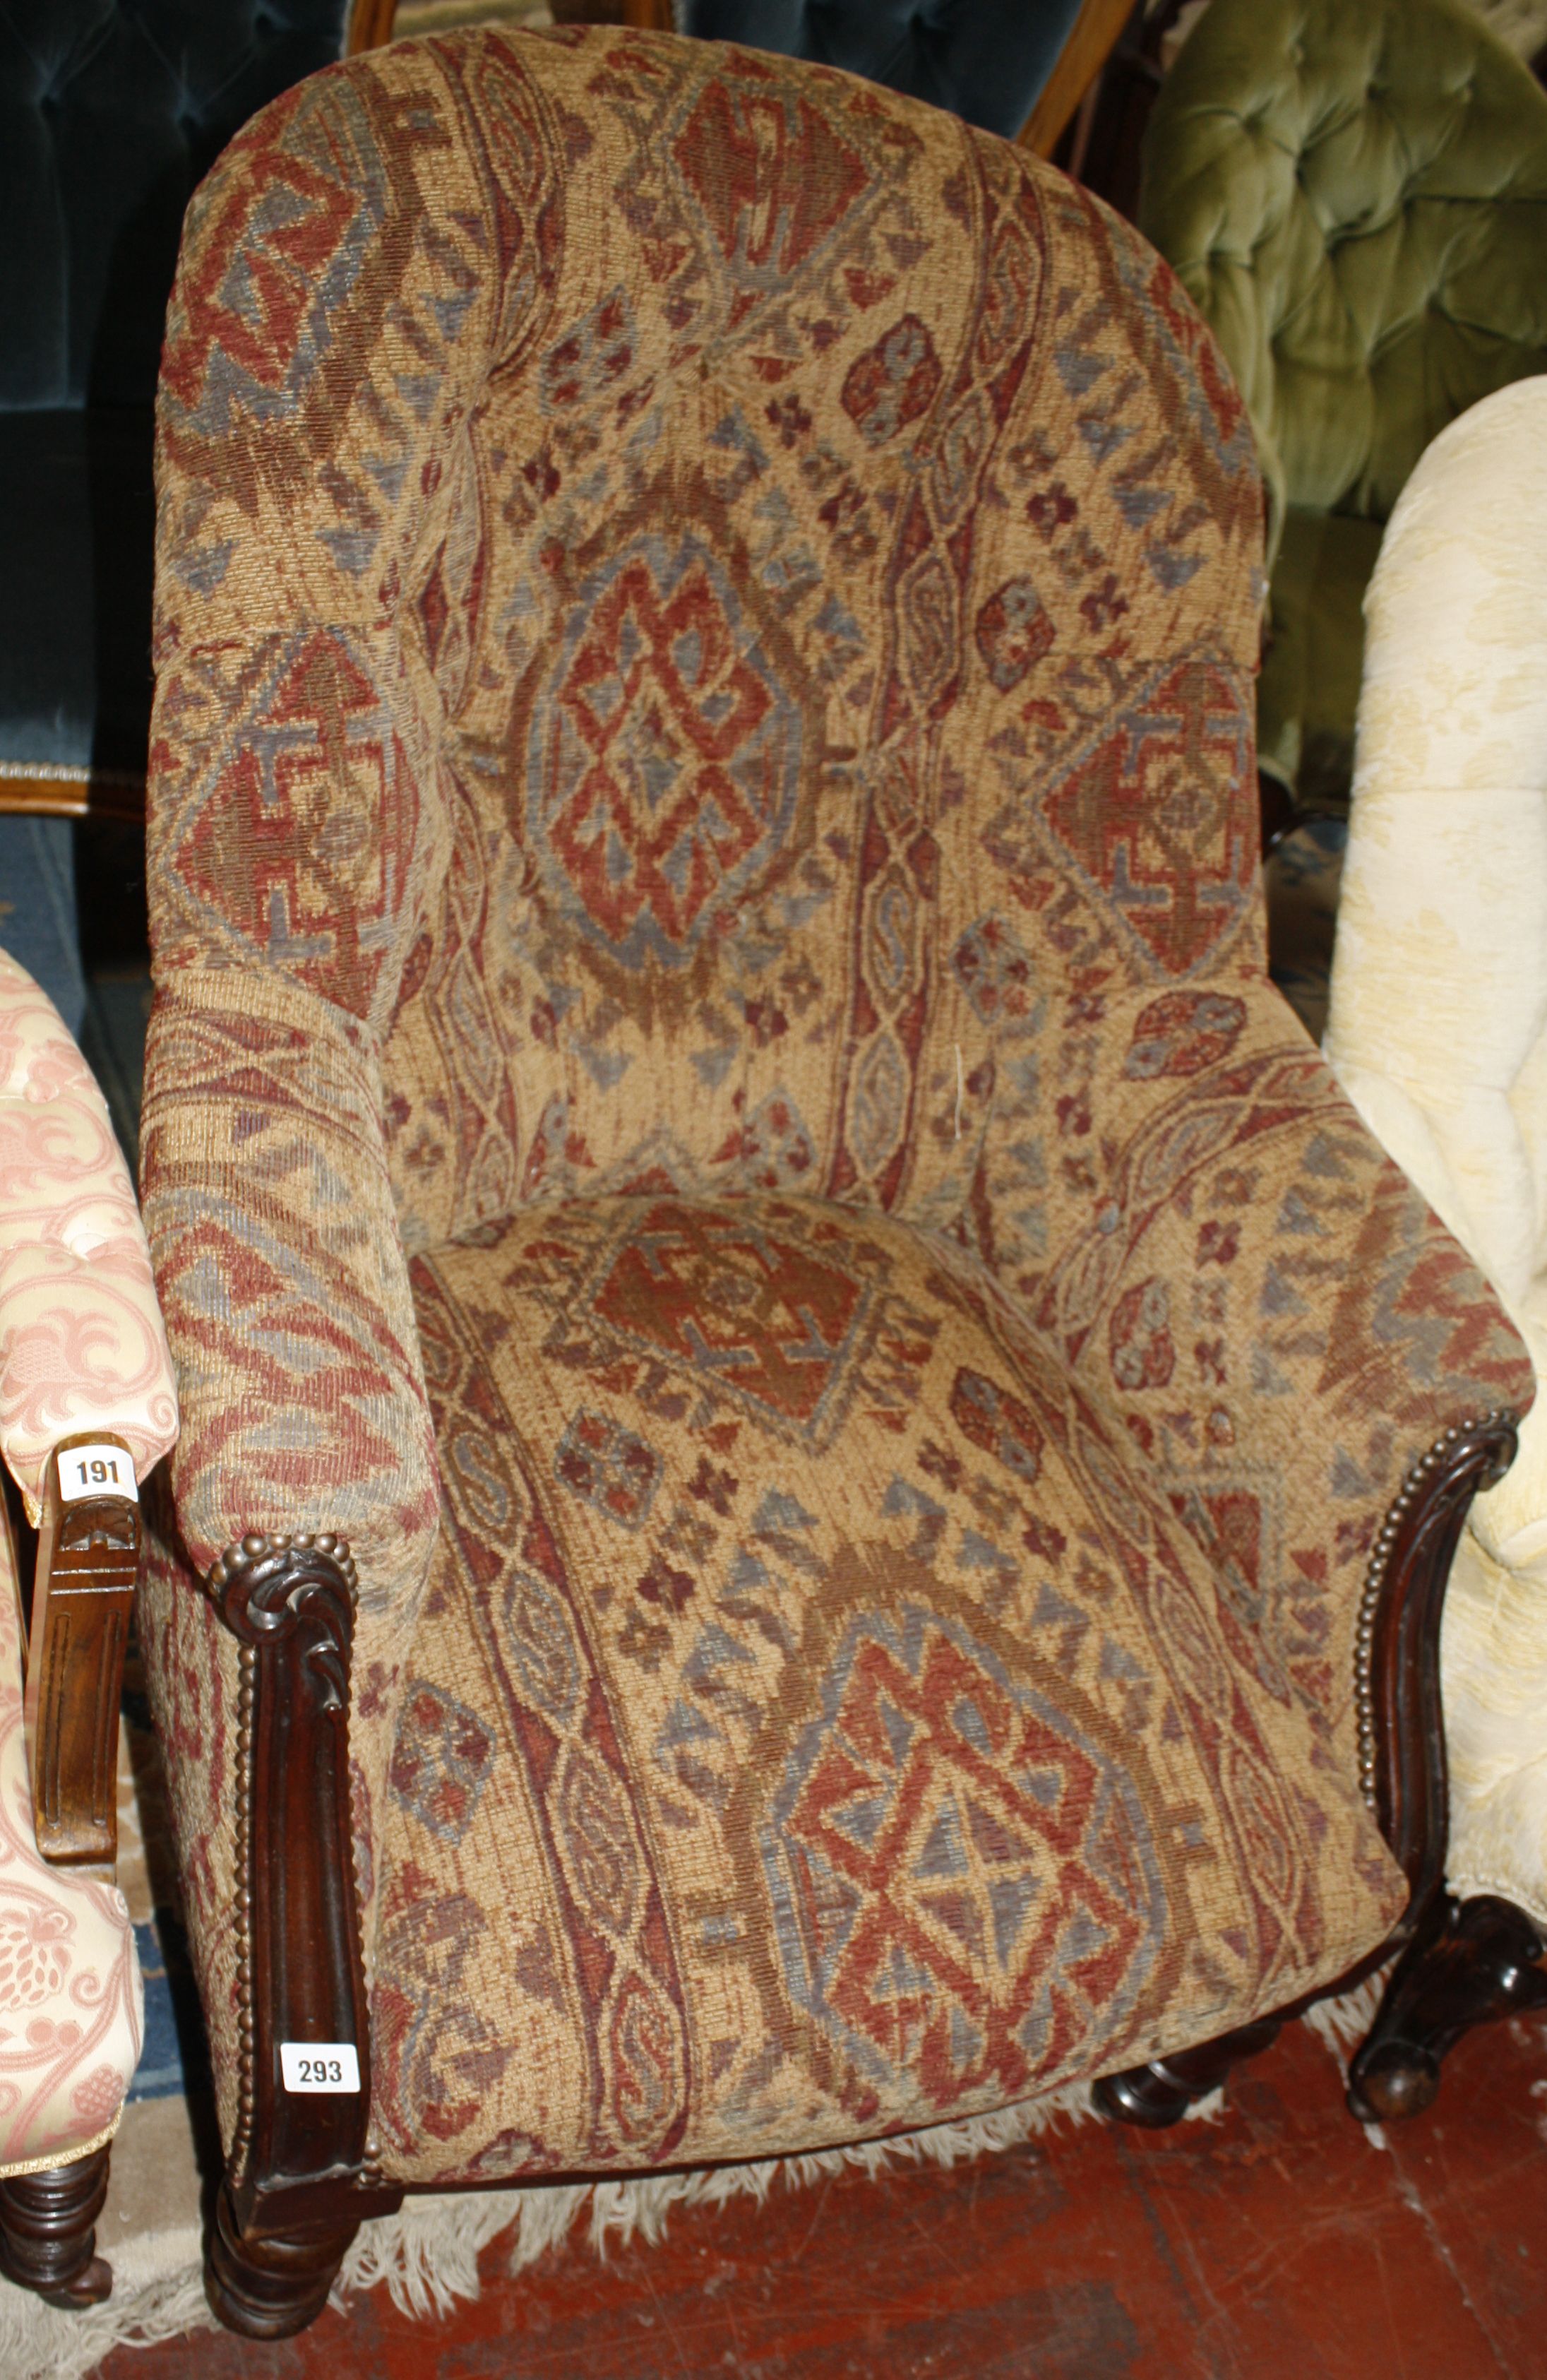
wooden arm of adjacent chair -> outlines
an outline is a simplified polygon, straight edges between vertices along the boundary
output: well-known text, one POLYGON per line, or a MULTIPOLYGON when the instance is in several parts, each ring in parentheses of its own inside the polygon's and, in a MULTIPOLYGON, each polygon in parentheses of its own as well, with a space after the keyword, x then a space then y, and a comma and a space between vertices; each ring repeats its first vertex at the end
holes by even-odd
POLYGON ((1133 0, 1084 0, 1048 79, 1019 136, 1019 143, 1042 158, 1051 158, 1062 135, 1103 70, 1132 11, 1133 0))
POLYGON ((113 1875, 116 1858, 116 1785, 119 1708, 125 1657, 140 1552, 140 1514, 133 1460, 122 1440, 109 1431, 87 1431, 61 1439, 48 1463, 31 1610, 25 1691, 26 1728, 39 1852, 53 1863, 113 1875))
POLYGON ((146 814, 146 790, 144 774, 123 771, 96 771, 47 764, 26 765, 0 763, 0 815, 29 815, 118 820, 143 825, 146 814))

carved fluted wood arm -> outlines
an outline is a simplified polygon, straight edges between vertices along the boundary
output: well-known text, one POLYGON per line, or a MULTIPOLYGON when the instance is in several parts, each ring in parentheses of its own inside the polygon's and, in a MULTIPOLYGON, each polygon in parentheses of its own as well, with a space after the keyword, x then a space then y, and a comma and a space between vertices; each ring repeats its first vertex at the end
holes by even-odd
POLYGON ((51 1861, 113 1872, 116 1858, 116 1756, 123 1670, 140 1555, 140 1520, 131 1452, 120 1438, 84 1432, 61 1442, 48 1466, 27 1652, 26 1725, 39 1850, 51 1861))

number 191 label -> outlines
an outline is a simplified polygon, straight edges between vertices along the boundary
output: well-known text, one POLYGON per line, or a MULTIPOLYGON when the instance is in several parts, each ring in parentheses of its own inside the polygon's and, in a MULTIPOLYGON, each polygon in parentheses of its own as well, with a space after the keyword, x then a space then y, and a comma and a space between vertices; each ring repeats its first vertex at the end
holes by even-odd
POLYGON ((92 1496, 113 1495, 139 1502, 133 1462, 122 1448, 110 1444, 82 1444, 65 1450, 58 1457, 57 1463, 61 1500, 67 1502, 92 1496))
POLYGON ((292 2094, 329 2094, 359 2093, 360 2082, 357 2049, 353 2044, 324 2044, 284 2042, 280 2046, 284 2087, 292 2094))

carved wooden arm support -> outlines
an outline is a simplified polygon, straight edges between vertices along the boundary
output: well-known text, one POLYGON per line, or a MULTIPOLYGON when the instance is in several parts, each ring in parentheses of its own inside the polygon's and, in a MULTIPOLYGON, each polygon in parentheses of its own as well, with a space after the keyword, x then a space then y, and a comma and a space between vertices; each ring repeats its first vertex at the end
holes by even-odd
POLYGON ((241 1647, 237 1736, 238 2012, 241 2068, 236 2128, 218 2225, 244 2240, 244 2273, 227 2280, 251 2298, 253 2240, 286 2235, 284 2294, 293 2310, 296 2240, 313 2236, 323 2299, 338 2260, 331 2249, 340 2226, 340 2186, 357 2185, 359 2203, 349 2222, 398 2203, 402 2192, 376 2187, 368 2168, 369 2031, 352 1849, 348 1743, 351 1652, 357 1585, 347 1542, 334 1535, 249 1535, 217 1558, 205 1587, 241 1647), (284 2046, 353 2049, 358 2063, 357 2088, 294 2088, 285 2082, 284 2046))
POLYGON ((1451 1428, 1411 1468, 1372 1547, 1367 1569, 1356 1643, 1360 1787, 1411 1887, 1408 1908, 1382 1957, 1406 1940, 1420 1924, 1444 1879, 1448 1831, 1448 1796, 1440 1668, 1441 1617, 1454 1554, 1472 1498, 1500 1481, 1517 1451, 1517 1416, 1501 1409, 1451 1428))
MULTIPOLYGON (((1099 2081, 1093 2088, 1097 2106, 1115 2119, 1148 2128, 1166 2127, 1223 2082, 1233 2066, 1270 2045, 1284 2021, 1381 1966, 1413 1937, 1444 1928, 1448 1809, 1440 1660, 1442 1607, 1456 1545, 1472 1497, 1499 1482, 1517 1451, 1516 1415, 1502 1409, 1450 1429, 1411 1466, 1371 1549, 1355 1641, 1360 1788, 1410 1886, 1408 1907, 1389 1937, 1339 1982, 1228 2034, 1099 2081)), ((1364 2119, 1407 2113, 1426 2103, 1437 2085, 1438 2061, 1378 2027, 1351 2068, 1350 2106, 1364 2119)), ((1513 1962, 1498 1990, 1513 2005, 1537 2004, 1512 1934, 1513 1962)), ((1393 1989, 1399 1999, 1405 1960, 1393 1989)))
POLYGON ((54 1863, 113 1875, 115 1866, 117 1740, 124 1663, 140 1554, 140 1516, 133 1457, 123 1439, 109 1431, 89 1429, 60 1440, 47 1463, 28 1646, 25 1706, 28 1747, 39 1852, 54 1863))

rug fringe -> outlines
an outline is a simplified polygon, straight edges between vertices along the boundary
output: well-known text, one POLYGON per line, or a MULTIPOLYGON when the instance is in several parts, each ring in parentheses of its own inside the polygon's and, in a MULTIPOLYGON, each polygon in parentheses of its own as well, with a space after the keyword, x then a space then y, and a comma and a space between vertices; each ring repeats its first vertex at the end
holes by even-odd
POLYGON ((1390 1963, 1345 1994, 1318 2001, 1304 2013, 1301 2021, 1320 2039, 1335 2060, 1346 2082, 1350 2056, 1362 2043, 1374 2022, 1391 1972, 1390 1963))
POLYGON ((479 2296, 478 2257, 484 2248, 512 2225, 514 2212, 503 2193, 485 2192, 407 2200, 394 2215, 374 2218, 361 2227, 342 2265, 329 2301, 343 2311, 351 2294, 384 2284, 395 2307, 417 2319, 447 2316, 458 2300, 479 2296))
MULTIPOLYGON (((494 2240, 512 2233, 506 2269, 516 2274, 566 2242, 584 2218, 592 2248, 601 2257, 634 2239, 659 2243, 674 2207, 716 2206, 747 2195, 761 2204, 776 2185, 800 2190, 854 2168, 873 2176, 907 2164, 956 2165, 1094 2118, 1089 2082, 1081 2082, 999 2111, 881 2139, 751 2163, 598 2181, 409 2198, 396 2214, 365 2223, 345 2258, 330 2301, 343 2311, 355 2294, 384 2285, 395 2306, 412 2318, 445 2317, 458 2301, 479 2296, 478 2257, 494 2240)), ((148 2346, 216 2326, 203 2294, 199 2233, 187 2226, 124 2243, 114 2252, 115 2291, 106 2304, 82 2314, 61 2313, 0 2280, 0 2374, 6 2380, 83 2380, 118 2346, 148 2346)), ((1204 2120, 1217 2120, 1224 2102, 1218 2092, 1187 2112, 1204 2120)))
POLYGON ((197 2227, 185 2227, 121 2244, 114 2252, 115 2293, 104 2304, 78 2313, 49 2307, 30 2292, 0 2282, 0 2372, 6 2380, 86 2380, 117 2346, 146 2347, 216 2327, 203 2292, 200 2235, 197 2227))
POLYGON ((588 2209, 590 2243, 599 2256, 638 2236, 649 2246, 662 2239, 672 2208, 720 2204, 748 2195, 762 2204, 775 2184, 802 2189, 855 2168, 873 2177, 893 2166, 930 2162, 945 2167, 1018 2145, 1066 2123, 1080 2123, 1094 2118, 1089 2083, 1082 2081, 1002 2110, 881 2139, 743 2164, 730 2164, 681 2173, 649 2175, 525 2192, 515 2216, 508 2269, 515 2274, 563 2241, 588 2209))

